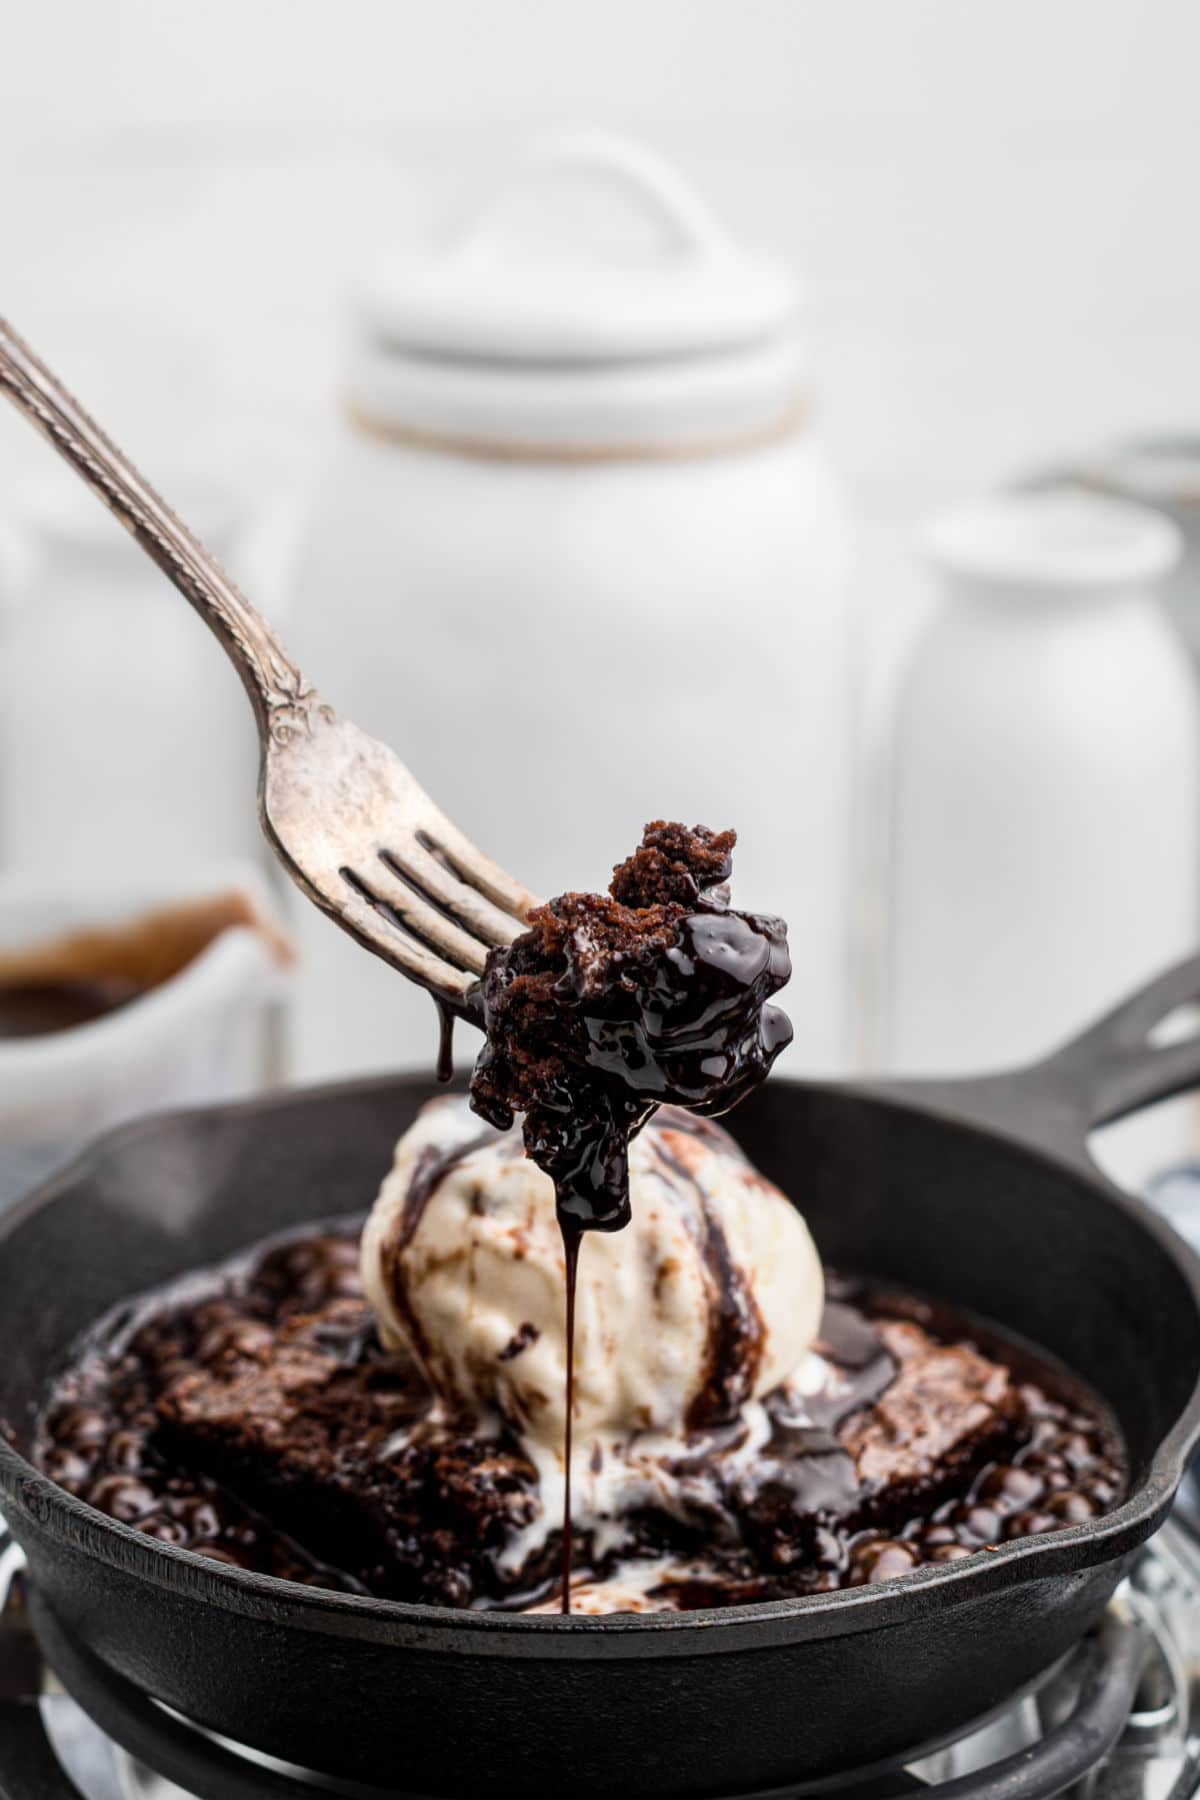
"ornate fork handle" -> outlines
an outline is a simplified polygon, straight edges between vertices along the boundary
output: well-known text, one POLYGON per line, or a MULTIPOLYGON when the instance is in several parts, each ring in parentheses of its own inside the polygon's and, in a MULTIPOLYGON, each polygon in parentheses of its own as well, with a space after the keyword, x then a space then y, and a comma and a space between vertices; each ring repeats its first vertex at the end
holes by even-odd
POLYGON ((283 648, 275 634, 208 552, 16 333, 0 317, 0 386, 113 512, 210 627, 237 668, 253 704, 261 736, 282 744, 298 732, 311 731, 318 719, 331 713, 283 648))

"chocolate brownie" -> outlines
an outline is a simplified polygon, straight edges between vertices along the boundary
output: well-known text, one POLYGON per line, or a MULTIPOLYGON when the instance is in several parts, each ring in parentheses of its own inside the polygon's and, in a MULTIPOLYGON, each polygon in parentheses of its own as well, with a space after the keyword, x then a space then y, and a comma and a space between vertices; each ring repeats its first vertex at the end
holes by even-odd
POLYGON ((527 1154, 556 1182, 560 1219, 577 1229, 618 1229, 629 1220, 627 1141, 664 1101, 707 1114, 725 1112, 762 1079, 791 1039, 791 1023, 769 1001, 791 975, 784 924, 777 918, 735 911, 727 903, 734 834, 657 821, 647 825, 640 848, 615 870, 609 894, 565 893, 532 913, 528 932, 491 953, 476 995, 487 1039, 471 1081, 472 1104, 482 1117, 506 1131, 521 1114, 527 1154))
MULTIPOLYGON (((554 1584, 558 1521, 544 1521, 537 1471, 503 1424, 444 1416, 406 1353, 382 1350, 358 1285, 354 1236, 314 1231, 273 1244, 179 1291, 166 1291, 98 1335, 49 1399, 34 1452, 43 1469, 94 1505, 154 1535, 220 1559, 309 1582, 455 1606, 519 1606, 543 1599, 554 1584)), ((952 1315, 932 1319, 892 1297, 854 1290, 828 1305, 819 1348, 834 1374, 816 1393, 779 1390, 767 1400, 768 1437, 750 1458, 739 1453, 745 1421, 690 1434, 668 1465, 675 1498, 670 1508, 642 1501, 600 1543, 580 1530, 576 1566, 583 1580, 648 1557, 702 1558, 706 1579, 662 1583, 656 1605, 716 1604, 814 1591, 882 1578, 1034 1530, 1051 1530, 1114 1505, 1124 1489, 1120 1455, 1099 1411, 1046 1374, 1032 1382, 952 1315)))

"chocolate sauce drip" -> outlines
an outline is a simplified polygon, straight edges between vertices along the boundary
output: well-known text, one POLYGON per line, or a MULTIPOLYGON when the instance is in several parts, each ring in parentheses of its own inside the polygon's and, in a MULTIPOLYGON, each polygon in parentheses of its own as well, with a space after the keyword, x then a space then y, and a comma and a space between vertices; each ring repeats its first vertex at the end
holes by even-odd
MULTIPOLYGON (((793 1033, 784 1013, 767 1003, 791 975, 785 927, 780 919, 730 910, 728 887, 735 834, 657 821, 647 825, 639 851, 615 869, 609 896, 567 893, 531 914, 530 931, 490 953, 484 975, 468 1000, 481 1014, 487 1040, 471 1080, 472 1106, 504 1131, 522 1114, 526 1153, 553 1179, 566 1263, 566 1418, 562 1606, 569 1613, 572 1537, 570 1505, 576 1279, 581 1236, 586 1230, 617 1230, 630 1222, 628 1142, 664 1102, 710 1116, 727 1111, 765 1076, 793 1033)), ((705 1254, 714 1288, 708 1372, 688 1423, 708 1423, 733 1417, 751 1391, 762 1352, 763 1321, 729 1254, 720 1226, 706 1214, 705 1254)))
POLYGON ((571 1501, 571 1474, 573 1439, 575 1320, 578 1261, 583 1235, 582 1228, 560 1220, 566 1267, 565 1302, 566 1364, 564 1449, 565 1469, 562 1528, 562 1583, 561 1610, 565 1616, 571 1613, 571 1582, 573 1551, 573 1517, 571 1501))
POLYGON ((439 1022, 439 1037, 435 1069, 437 1082, 445 1085, 452 1079, 454 1071, 453 1038, 456 1016, 455 1012, 447 1002, 438 996, 434 996, 434 1003, 439 1022))

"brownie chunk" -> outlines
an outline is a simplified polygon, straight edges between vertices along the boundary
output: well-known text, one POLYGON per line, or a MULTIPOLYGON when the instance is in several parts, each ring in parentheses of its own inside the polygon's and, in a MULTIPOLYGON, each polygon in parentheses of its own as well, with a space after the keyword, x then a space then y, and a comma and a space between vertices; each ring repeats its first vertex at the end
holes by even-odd
POLYGON ((866 1495, 884 1495, 912 1510, 921 1499, 959 1479, 964 1469, 977 1465, 983 1456, 995 1454, 1011 1434, 1017 1407, 1016 1385, 1005 1368, 967 1345, 936 1345, 917 1324, 895 1320, 881 1320, 875 1330, 897 1363, 894 1379, 872 1405, 842 1423, 838 1438, 854 1461, 859 1489, 866 1495))
POLYGON ((658 1105, 668 1102, 709 1115, 726 1111, 760 1081, 791 1038, 790 1023, 769 1001, 790 976, 785 927, 778 919, 730 910, 727 889, 735 834, 656 821, 647 827, 640 849, 616 869, 609 895, 567 893, 538 909, 513 945, 492 951, 476 994, 488 1039, 472 1074, 471 1103, 487 1121, 506 1131, 521 1113, 527 1153, 554 1179, 563 1224, 579 1229, 617 1229, 629 1220, 627 1143, 658 1105))
MULTIPOLYGON (((1008 1370, 967 1344, 939 1344, 915 1323, 875 1320, 871 1334, 883 1352, 846 1369, 832 1391, 796 1403, 781 1393, 770 1405, 776 1427, 762 1457, 738 1480, 735 1498, 740 1528, 761 1563, 780 1570, 811 1562, 845 1570, 847 1546, 863 1529, 903 1531, 914 1517, 930 1517, 946 1493, 966 1494, 976 1472, 1012 1446, 1018 1423, 1018 1394, 1008 1370)), ((834 1308, 842 1319, 838 1335, 844 1339, 847 1308, 834 1308)))
MULTIPOLYGON (((376 1593, 457 1605, 535 1591, 556 1561, 547 1541, 525 1566, 505 1567, 498 1559, 506 1544, 541 1514, 535 1470, 508 1436, 478 1436, 468 1423, 434 1422, 403 1358, 345 1365, 328 1348, 361 1324, 361 1307, 339 1299, 313 1315, 294 1315, 278 1330, 171 1378, 157 1401, 162 1445, 172 1456, 227 1485, 320 1558, 336 1562, 376 1593)), ((675 1511, 647 1503, 625 1522, 629 1537, 645 1551, 685 1551, 716 1536, 736 1558, 747 1546, 767 1569, 789 1570, 812 1562, 822 1527, 842 1544, 868 1525, 900 1529, 913 1513, 951 1489, 965 1494, 972 1474, 1008 1445, 1017 1395, 1005 1369, 966 1346, 939 1346, 914 1324, 885 1321, 879 1330, 895 1362, 886 1391, 831 1431, 776 1418, 771 1439, 747 1476, 721 1454, 729 1446, 701 1434, 677 1470, 686 1503, 675 1511)))
POLYGON ((647 824, 639 850, 615 868, 610 890, 613 899, 631 910, 676 903, 690 909, 703 901, 710 905, 726 905, 729 895, 718 892, 730 881, 736 834, 732 829, 716 833, 701 825, 691 829, 661 820, 647 824))
POLYGON ((370 1363, 342 1361, 339 1347, 370 1324, 361 1301, 335 1300, 314 1314, 300 1314, 231 1357, 188 1369, 169 1380, 157 1400, 161 1449, 227 1485, 320 1557, 336 1561, 372 1591, 396 1598, 464 1606, 482 1590, 495 1596, 502 1586, 494 1566, 495 1554, 540 1512, 535 1469, 513 1444, 434 1421, 421 1377, 403 1355, 377 1355, 370 1363))

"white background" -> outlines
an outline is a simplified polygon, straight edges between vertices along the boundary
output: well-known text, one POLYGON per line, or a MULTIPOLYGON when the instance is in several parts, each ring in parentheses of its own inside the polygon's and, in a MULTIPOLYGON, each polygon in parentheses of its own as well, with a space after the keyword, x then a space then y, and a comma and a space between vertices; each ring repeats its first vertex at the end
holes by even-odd
MULTIPOLYGON (((48 0, 7 11, 0 65, 0 303, 151 469, 220 464, 252 494, 290 486, 318 441, 334 395, 341 297, 351 273, 379 246, 430 228, 452 195, 530 131, 582 122, 632 130, 680 160, 742 234, 776 245, 807 274, 824 416, 869 520, 906 522, 932 501, 1133 429, 1195 425, 1200 418, 1200 246, 1195 195, 1200 159, 1200 8, 1185 0, 521 0, 205 0, 48 0)), ((0 493, 42 453, 17 419, 0 416, 0 493)))

